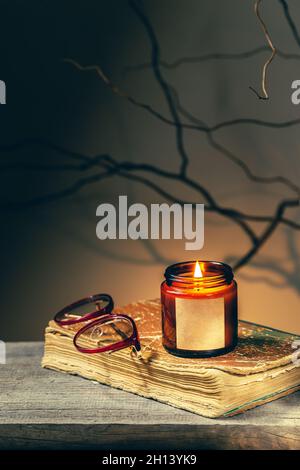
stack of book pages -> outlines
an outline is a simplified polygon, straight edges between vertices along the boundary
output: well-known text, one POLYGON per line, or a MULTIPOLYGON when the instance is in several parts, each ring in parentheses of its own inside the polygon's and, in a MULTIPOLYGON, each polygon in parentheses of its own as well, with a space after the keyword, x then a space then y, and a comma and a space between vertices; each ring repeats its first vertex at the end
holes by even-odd
MULTIPOLYGON (((235 350, 227 355, 204 359, 189 359, 176 357, 167 353, 161 345, 161 309, 159 300, 152 300, 133 303, 114 311, 128 314, 135 320, 139 331, 142 349, 142 358, 138 359, 129 348, 111 353, 91 354, 80 353, 74 347, 72 339, 79 326, 61 327, 51 320, 45 331, 45 349, 42 366, 66 373, 75 374, 117 388, 166 403, 211 418, 232 415, 276 399, 300 389, 300 369, 295 352, 295 342, 299 337, 242 321, 239 322, 239 343, 235 350)), ((87 336, 86 343, 94 341, 87 336)))

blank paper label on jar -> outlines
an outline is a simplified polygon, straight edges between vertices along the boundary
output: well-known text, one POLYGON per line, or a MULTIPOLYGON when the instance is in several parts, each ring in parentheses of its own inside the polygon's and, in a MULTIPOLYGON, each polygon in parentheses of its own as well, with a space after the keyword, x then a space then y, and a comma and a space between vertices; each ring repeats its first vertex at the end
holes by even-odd
POLYGON ((178 349, 199 350, 209 350, 223 348, 225 347, 225 312, 224 297, 213 299, 192 299, 176 298, 176 345, 178 349))

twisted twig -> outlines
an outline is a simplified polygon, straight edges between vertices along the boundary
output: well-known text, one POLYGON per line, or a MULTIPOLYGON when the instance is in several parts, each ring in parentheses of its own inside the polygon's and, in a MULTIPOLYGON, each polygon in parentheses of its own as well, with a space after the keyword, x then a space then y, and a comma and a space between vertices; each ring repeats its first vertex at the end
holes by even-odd
POLYGON ((249 87, 257 96, 259 99, 266 100, 270 99, 268 94, 266 82, 267 78, 267 70, 269 66, 273 60, 276 54, 276 49, 273 43, 269 33, 266 25, 260 14, 259 7, 262 0, 256 0, 254 7, 255 13, 260 23, 265 36, 268 43, 272 52, 270 56, 263 66, 262 79, 262 88, 263 96, 252 87, 249 87))

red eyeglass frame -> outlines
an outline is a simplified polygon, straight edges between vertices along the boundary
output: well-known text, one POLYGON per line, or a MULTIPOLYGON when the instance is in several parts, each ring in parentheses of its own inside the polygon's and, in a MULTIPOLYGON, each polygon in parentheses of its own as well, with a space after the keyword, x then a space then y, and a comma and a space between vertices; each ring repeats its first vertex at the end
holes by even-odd
POLYGON ((133 319, 127 315, 122 313, 118 314, 112 312, 114 306, 114 302, 112 298, 109 294, 101 293, 81 299, 65 307, 55 314, 54 319, 55 322, 62 327, 85 322, 89 322, 78 330, 73 339, 73 343, 76 349, 81 353, 92 354, 120 350, 132 346, 139 353, 141 349, 138 332, 136 325, 133 319), (132 335, 129 337, 114 344, 93 349, 83 348, 77 344, 78 338, 89 329, 102 324, 112 319, 118 320, 123 319, 129 321, 132 327, 132 335), (92 311, 79 318, 60 320, 59 316, 66 314, 77 308, 87 304, 96 304, 101 300, 108 303, 105 306, 92 311))

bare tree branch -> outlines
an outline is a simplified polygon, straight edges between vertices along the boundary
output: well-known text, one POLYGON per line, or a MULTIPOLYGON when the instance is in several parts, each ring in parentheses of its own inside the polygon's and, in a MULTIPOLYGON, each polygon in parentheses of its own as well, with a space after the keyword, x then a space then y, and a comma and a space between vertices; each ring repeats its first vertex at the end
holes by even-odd
POLYGON ((273 60, 277 52, 269 33, 266 25, 260 14, 259 7, 262 0, 256 0, 254 6, 254 10, 257 17, 260 23, 265 36, 271 50, 271 55, 265 63, 263 67, 262 78, 262 88, 263 96, 252 87, 249 87, 257 96, 260 99, 264 100, 268 100, 269 96, 267 90, 267 86, 266 82, 267 78, 267 71, 269 66, 273 60))
POLYGON ((96 72, 101 79, 111 90, 115 94, 122 98, 124 98, 133 105, 146 111, 163 122, 171 125, 175 125, 172 120, 167 118, 157 111, 151 106, 134 98, 112 83, 111 81, 99 65, 94 64, 85 66, 82 65, 77 61, 71 58, 64 58, 63 61, 72 65, 76 68, 81 71, 87 72, 92 71, 96 72))
MULTIPOLYGON (((221 129, 237 125, 257 125, 272 128, 286 128, 300 123, 300 119, 278 123, 263 121, 255 119, 235 119, 210 126, 192 115, 180 104, 177 92, 165 79, 161 72, 160 48, 152 24, 137 1, 129 0, 130 5, 144 27, 150 41, 151 49, 151 66, 154 76, 162 91, 170 113, 171 118, 166 117, 147 104, 135 99, 113 84, 98 65, 83 66, 71 59, 65 59, 78 69, 85 71, 95 71, 105 84, 117 95, 128 100, 133 105, 147 111, 162 122, 175 127, 175 135, 177 147, 181 160, 181 164, 178 172, 172 172, 148 163, 136 163, 125 161, 118 162, 109 155, 88 156, 62 148, 49 142, 31 140, 20 142, 14 145, 0 147, 0 151, 7 151, 16 150, 25 145, 44 145, 51 150, 77 162, 50 165, 19 162, 2 165, 2 171, 14 170, 20 168, 32 171, 84 171, 95 168, 102 170, 85 177, 81 177, 67 188, 23 202, 11 202, 1 205, 2 208, 18 210, 55 201, 72 195, 89 185, 113 176, 119 176, 144 185, 168 200, 182 204, 188 202, 172 194, 153 180, 153 176, 175 184, 178 191, 178 184, 182 184, 187 189, 194 190, 197 194, 202 196, 206 206, 206 210, 224 217, 238 225, 250 240, 251 246, 247 251, 235 264, 235 270, 250 262, 269 239, 280 224, 283 224, 300 231, 300 224, 285 217, 285 213, 287 209, 299 207, 299 187, 288 179, 281 176, 269 177, 258 176, 253 173, 246 163, 214 139, 213 133, 221 129), (211 146, 243 170, 246 176, 252 181, 266 184, 281 183, 296 192, 298 198, 290 199, 284 199, 278 203, 275 213, 271 215, 246 214, 241 211, 219 204, 209 190, 197 181, 187 175, 189 156, 186 151, 184 140, 184 129, 192 129, 198 131, 205 132, 211 146), (266 223, 262 234, 256 234, 250 222, 266 223), (188 123, 182 122, 181 115, 187 119, 188 123)), ((256 0, 256 13, 262 25, 265 35, 272 50, 272 54, 276 52, 264 23, 260 16, 259 9, 260 0, 256 0)), ((266 86, 266 77, 267 69, 273 57, 266 62, 263 72, 263 85, 264 99, 268 98, 266 86)))
MULTIPOLYGON (((182 111, 180 112, 194 124, 180 123, 181 128, 187 128, 206 132, 208 135, 208 140, 213 147, 240 167, 244 172, 248 178, 258 183, 274 184, 279 183, 285 185, 290 189, 296 192, 300 196, 300 188, 288 179, 282 176, 268 177, 262 177, 255 175, 245 163, 231 152, 216 142, 213 137, 212 133, 224 128, 236 125, 254 124, 265 125, 269 127, 275 128, 278 126, 283 127, 287 127, 298 124, 300 120, 288 121, 284 123, 267 123, 263 121, 259 121, 252 119, 237 119, 217 124, 217 125, 210 127, 202 121, 192 116, 177 102, 178 109, 182 111)), ((78 69, 82 71, 96 71, 100 78, 108 85, 110 89, 120 97, 125 98, 133 104, 148 111, 153 115, 167 124, 171 125, 175 125, 173 121, 167 119, 158 112, 154 110, 151 106, 139 102, 125 93, 113 84, 98 65, 83 66, 73 59, 65 59, 65 61, 70 63, 78 69)), ((168 84, 169 89, 174 95, 174 99, 178 101, 174 87, 168 84)))
MULTIPOLYGON (((269 121, 252 118, 237 118, 218 123, 212 126, 195 124, 183 123, 181 121, 181 128, 201 132, 215 132, 238 125, 251 125, 275 129, 291 128, 300 124, 300 119, 295 119, 279 122, 269 121)), ((177 126, 174 122, 157 111, 150 105, 135 99, 133 97, 114 85, 111 81, 104 73, 99 65, 91 65, 83 66, 75 60, 67 57, 64 61, 73 65, 78 69, 82 71, 96 71, 99 76, 104 82, 114 93, 130 102, 133 105, 146 111, 166 124, 173 126, 177 126)))

